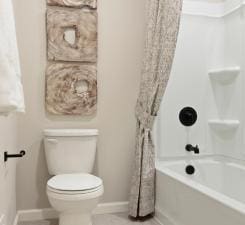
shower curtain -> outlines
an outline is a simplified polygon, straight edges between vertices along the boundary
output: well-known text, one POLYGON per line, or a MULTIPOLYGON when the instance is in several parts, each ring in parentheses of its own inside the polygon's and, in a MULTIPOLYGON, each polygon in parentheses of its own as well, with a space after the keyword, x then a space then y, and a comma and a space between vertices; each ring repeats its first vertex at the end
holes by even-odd
POLYGON ((148 21, 146 41, 143 64, 142 74, 142 78, 140 86, 140 92, 136 107, 137 128, 136 135, 136 148, 132 183, 130 196, 129 211, 130 216, 137 218, 138 217, 144 217, 153 213, 155 204, 155 157, 154 146, 152 138, 152 128, 163 96, 167 85, 172 65, 175 52, 182 6, 182 0, 148 0, 148 21))

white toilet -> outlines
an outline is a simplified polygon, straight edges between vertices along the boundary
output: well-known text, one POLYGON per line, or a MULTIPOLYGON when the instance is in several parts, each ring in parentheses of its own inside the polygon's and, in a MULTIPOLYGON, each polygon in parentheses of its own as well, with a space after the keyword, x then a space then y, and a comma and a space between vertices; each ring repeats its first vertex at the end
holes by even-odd
POLYGON ((91 219, 92 211, 96 208, 100 196, 102 196, 104 189, 102 180, 95 176, 91 175, 93 169, 96 153, 96 147, 98 132, 98 130, 92 129, 85 130, 83 129, 48 129, 44 131, 45 140, 44 140, 46 157, 49 173, 54 176, 47 183, 47 194, 51 205, 59 214, 59 225, 91 225, 92 223, 91 219))

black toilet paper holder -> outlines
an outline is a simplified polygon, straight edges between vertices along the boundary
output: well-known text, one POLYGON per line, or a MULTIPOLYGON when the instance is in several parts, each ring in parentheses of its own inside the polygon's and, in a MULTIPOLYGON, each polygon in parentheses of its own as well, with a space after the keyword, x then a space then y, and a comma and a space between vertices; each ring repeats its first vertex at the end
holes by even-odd
POLYGON ((8 158, 19 158, 23 157, 26 153, 25 150, 21 150, 19 154, 8 154, 8 153, 6 150, 4 153, 4 162, 7 162, 8 160, 8 158))

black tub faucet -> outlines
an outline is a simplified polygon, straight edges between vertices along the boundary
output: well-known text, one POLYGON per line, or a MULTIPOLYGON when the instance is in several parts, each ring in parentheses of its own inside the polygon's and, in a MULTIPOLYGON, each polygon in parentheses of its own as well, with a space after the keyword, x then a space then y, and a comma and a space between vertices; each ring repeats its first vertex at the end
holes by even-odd
POLYGON ((192 144, 187 144, 185 148, 187 150, 185 151, 192 152, 192 150, 195 154, 199 154, 200 153, 198 145, 194 146, 190 145, 192 144))

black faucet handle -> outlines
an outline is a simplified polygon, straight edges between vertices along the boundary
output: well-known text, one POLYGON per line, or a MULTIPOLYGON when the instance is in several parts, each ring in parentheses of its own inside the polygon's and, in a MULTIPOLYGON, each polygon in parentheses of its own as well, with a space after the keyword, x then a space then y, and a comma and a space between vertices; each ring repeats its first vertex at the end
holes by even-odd
POLYGON ((195 148, 194 147, 194 152, 195 154, 199 154, 200 153, 199 146, 197 144, 195 148))
POLYGON ((198 145, 195 146, 195 147, 190 144, 187 144, 185 147, 186 151, 191 152, 192 150, 195 154, 199 154, 200 152, 198 145))

